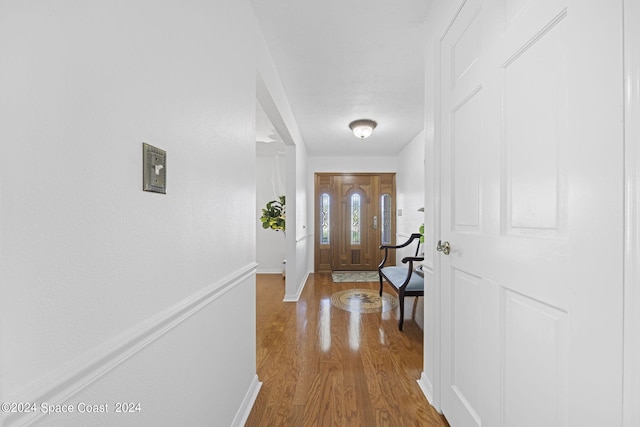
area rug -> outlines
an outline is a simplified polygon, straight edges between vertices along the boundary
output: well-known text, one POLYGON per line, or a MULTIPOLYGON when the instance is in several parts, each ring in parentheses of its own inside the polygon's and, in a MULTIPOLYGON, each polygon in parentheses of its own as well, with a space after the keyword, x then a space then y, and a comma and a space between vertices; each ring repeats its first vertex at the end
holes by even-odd
POLYGON ((386 312, 395 309, 398 304, 397 298, 387 293, 383 292, 382 297, 379 296, 379 291, 364 289, 349 289, 334 293, 331 297, 331 301, 332 305, 343 310, 356 313, 363 313, 386 312))
POLYGON ((331 273, 333 282, 337 283, 352 282, 379 282, 379 275, 377 271, 335 271, 331 273))

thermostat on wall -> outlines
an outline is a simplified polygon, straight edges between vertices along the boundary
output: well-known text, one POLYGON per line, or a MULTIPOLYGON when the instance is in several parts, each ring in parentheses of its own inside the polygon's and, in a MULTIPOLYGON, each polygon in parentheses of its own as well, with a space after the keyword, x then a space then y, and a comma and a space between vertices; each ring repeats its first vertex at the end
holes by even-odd
POLYGON ((143 190, 146 191, 161 193, 166 195, 166 151, 150 145, 146 143, 143 143, 143 190))

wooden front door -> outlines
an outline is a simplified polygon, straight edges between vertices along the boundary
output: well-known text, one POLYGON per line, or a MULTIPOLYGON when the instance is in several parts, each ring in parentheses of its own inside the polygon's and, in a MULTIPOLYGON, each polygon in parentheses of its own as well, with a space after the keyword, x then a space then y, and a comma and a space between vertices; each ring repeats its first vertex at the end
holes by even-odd
POLYGON ((320 174, 316 175, 316 250, 315 271, 354 270, 375 270, 382 259, 379 247, 382 243, 393 244, 395 232, 395 222, 393 213, 395 212, 395 174, 320 174))

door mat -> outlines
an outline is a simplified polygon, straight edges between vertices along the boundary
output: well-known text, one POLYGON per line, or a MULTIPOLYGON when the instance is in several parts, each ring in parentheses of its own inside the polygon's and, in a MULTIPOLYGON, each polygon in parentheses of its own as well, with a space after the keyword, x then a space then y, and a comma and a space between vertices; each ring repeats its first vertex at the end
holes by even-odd
POLYGON ((379 275, 377 271, 335 271, 331 273, 333 282, 337 283, 352 282, 379 282, 379 275))
POLYGON ((367 289, 349 289, 334 293, 331 297, 331 304, 336 307, 346 311, 357 313, 363 313, 386 312, 395 309, 398 304, 397 298, 387 293, 383 292, 382 297, 380 296, 378 291, 367 289))

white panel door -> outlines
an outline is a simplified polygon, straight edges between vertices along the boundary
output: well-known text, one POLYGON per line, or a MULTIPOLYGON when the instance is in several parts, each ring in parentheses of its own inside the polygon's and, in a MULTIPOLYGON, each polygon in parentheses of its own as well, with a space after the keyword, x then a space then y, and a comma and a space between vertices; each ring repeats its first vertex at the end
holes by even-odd
POLYGON ((480 426, 529 427, 620 425, 622 378, 623 177, 621 0, 469 0, 462 2, 439 41, 440 65, 441 241, 450 243, 450 254, 439 253, 443 317, 442 354, 442 410, 453 427, 480 426))

